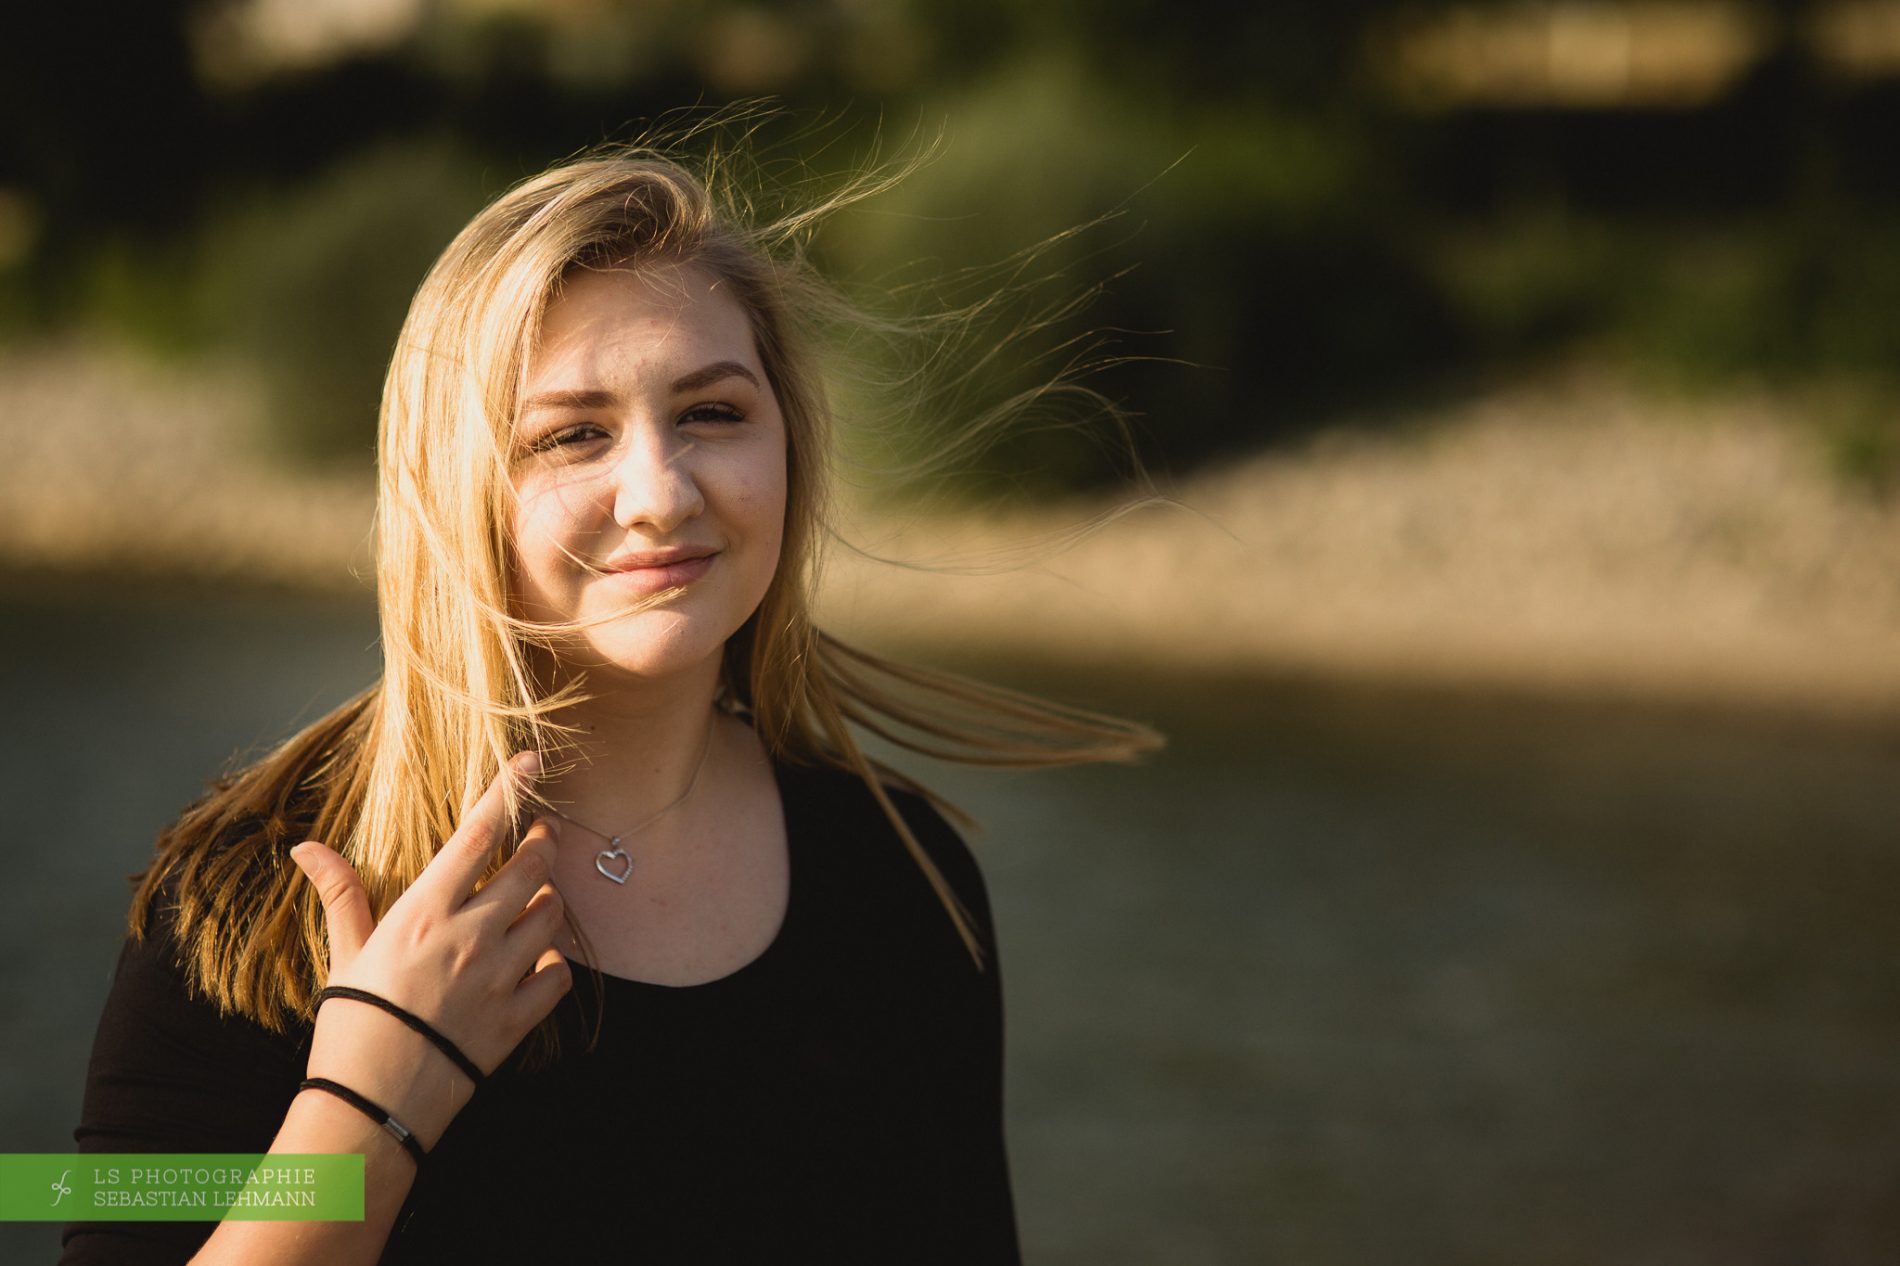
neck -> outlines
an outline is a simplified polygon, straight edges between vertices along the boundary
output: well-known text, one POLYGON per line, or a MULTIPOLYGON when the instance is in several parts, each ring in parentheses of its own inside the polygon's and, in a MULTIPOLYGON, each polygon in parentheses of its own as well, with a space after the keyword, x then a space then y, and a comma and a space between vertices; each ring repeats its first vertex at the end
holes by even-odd
POLYGON ((541 781, 541 792, 554 808, 589 830, 614 835, 647 818, 680 797, 698 772, 701 792, 714 780, 721 753, 714 729, 720 716, 713 706, 718 666, 714 661, 707 671, 610 691, 563 710, 555 719, 572 728, 571 749, 552 762, 553 772, 541 781))

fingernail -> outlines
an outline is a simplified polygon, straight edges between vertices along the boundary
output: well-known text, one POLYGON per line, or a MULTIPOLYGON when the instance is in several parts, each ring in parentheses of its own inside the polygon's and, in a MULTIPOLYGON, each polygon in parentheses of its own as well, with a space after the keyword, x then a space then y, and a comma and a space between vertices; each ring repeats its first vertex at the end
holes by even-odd
POLYGON ((527 750, 517 754, 512 758, 510 763, 517 774, 523 777, 535 777, 540 771, 541 765, 539 753, 532 750, 527 750))

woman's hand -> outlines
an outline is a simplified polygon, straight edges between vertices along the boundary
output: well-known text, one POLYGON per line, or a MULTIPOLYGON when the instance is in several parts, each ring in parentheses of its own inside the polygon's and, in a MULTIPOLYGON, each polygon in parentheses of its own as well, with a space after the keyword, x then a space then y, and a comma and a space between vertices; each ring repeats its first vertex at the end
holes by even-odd
MULTIPOLYGON (((563 915, 560 895, 549 881, 554 857, 554 823, 537 818, 508 862, 476 893, 474 887, 508 830, 502 791, 504 778, 528 780, 539 768, 533 754, 522 754, 503 768, 437 855, 377 925, 361 882, 349 862, 317 840, 293 849, 292 858, 319 890, 330 942, 330 983, 367 990, 419 1016, 461 1049, 484 1072, 493 1071, 571 987, 571 973, 553 941, 563 915)), ((378 1008, 347 999, 329 999, 319 1009, 307 1075, 333 1079, 378 1102, 432 1147, 474 1090, 468 1078, 422 1036, 378 1008)))

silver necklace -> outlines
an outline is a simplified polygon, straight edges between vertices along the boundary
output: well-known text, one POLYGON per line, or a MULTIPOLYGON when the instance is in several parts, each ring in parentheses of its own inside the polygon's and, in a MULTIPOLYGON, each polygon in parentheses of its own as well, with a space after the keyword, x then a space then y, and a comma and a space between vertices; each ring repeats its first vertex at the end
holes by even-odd
POLYGON ((634 867, 634 858, 620 847, 622 841, 647 829, 685 802, 694 792, 705 767, 718 721, 716 715, 708 728, 707 737, 690 780, 682 793, 662 808, 633 826, 611 835, 577 820, 567 813, 558 809, 553 810, 565 820, 595 835, 608 840, 608 846, 596 853, 595 867, 601 875, 619 885, 626 883, 634 867))

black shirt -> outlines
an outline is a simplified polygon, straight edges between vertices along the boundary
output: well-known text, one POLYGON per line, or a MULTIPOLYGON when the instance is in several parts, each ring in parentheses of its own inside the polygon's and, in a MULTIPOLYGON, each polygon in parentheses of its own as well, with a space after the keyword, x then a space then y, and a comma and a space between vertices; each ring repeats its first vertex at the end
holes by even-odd
MULTIPOLYGON (((896 794, 899 809, 981 928, 989 967, 979 973, 937 897, 862 783, 846 773, 779 767, 790 858, 790 904, 777 938, 759 958, 724 979, 683 989, 606 977, 598 1047, 583 1051, 597 1013, 587 971, 559 1006, 564 1054, 551 1066, 524 1072, 506 1064, 475 1094, 430 1154, 395 1225, 383 1262, 878 1262, 986 1264, 1019 1261, 1001 1124, 1001 1001, 986 896, 976 863, 954 831, 918 797, 896 794)), ((189 991, 163 921, 140 942, 127 941, 96 1037, 76 1139, 82 1152, 265 1152, 303 1075, 309 1029, 274 1036, 246 1019, 225 1016, 189 991)), ((211 1223, 80 1223, 67 1227, 62 1263, 183 1263, 211 1233, 211 1223)))

